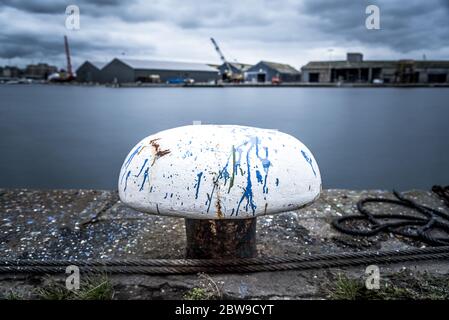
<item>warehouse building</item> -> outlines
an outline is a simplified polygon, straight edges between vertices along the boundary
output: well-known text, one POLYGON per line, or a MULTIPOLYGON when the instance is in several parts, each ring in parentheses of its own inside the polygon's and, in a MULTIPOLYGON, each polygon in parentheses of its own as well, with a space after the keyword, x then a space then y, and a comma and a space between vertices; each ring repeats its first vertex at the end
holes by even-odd
POLYGON ((141 82, 162 82, 160 83, 183 81, 187 79, 192 79, 196 82, 209 82, 218 80, 218 70, 206 64, 200 63, 175 62, 167 61, 120 59, 115 58, 101 69, 101 82, 108 83, 128 83, 140 81, 141 82))
POLYGON ((101 75, 101 69, 107 64, 103 62, 97 62, 85 61, 76 71, 76 77, 77 81, 82 82, 87 82, 98 83, 102 82, 101 75))
POLYGON ((290 65, 272 62, 265 61, 261 61, 248 69, 245 73, 245 81, 255 83, 263 83, 272 82, 276 78, 280 80, 280 82, 299 82, 301 79, 301 73, 290 65))
POLYGON ((449 61, 411 60, 382 61, 370 60, 364 61, 362 53, 348 53, 346 61, 313 61, 302 67, 302 82, 319 83, 339 82, 354 83, 445 83, 449 82, 449 61))

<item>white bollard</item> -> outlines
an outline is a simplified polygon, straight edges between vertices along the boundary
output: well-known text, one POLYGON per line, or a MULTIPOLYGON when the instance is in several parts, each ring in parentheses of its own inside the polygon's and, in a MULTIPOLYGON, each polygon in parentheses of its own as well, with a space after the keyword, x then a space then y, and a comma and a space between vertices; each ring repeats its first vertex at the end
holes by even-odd
MULTIPOLYGON (((275 130, 229 125, 191 125, 163 131, 150 136, 139 142, 126 157, 121 169, 118 186, 120 199, 126 204, 137 210, 153 214, 182 217, 187 219, 187 226, 194 224, 199 231, 198 223, 188 223, 189 219, 204 219, 216 226, 224 226, 232 219, 254 219, 258 216, 294 210, 303 207, 318 198, 321 190, 321 178, 318 166, 310 150, 297 139, 287 134, 275 130)), ((252 228, 243 228, 242 233, 255 228, 255 224, 245 223, 252 228)), ((224 227, 224 231, 233 229, 239 221, 234 221, 234 226, 224 227)), ((193 242, 198 241, 191 237, 193 242)))

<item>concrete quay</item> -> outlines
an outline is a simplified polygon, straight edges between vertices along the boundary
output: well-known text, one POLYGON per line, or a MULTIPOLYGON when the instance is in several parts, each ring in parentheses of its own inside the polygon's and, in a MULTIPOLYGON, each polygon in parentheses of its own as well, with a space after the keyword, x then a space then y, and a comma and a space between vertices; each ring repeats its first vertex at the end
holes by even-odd
MULTIPOLYGON (((137 258, 141 259, 160 258, 164 259, 183 258, 185 254, 185 232, 183 219, 151 215, 137 212, 125 206, 120 202, 116 191, 98 190, 54 190, 0 189, 0 250, 3 259, 117 259, 137 258)), ((343 280, 355 284, 364 284, 366 266, 300 271, 265 272, 242 274, 180 275, 160 276, 138 275, 110 275, 109 279, 114 292, 112 299, 179 299, 191 297, 193 292, 200 292, 199 298, 258 299, 310 299, 347 298, 338 295, 346 285, 343 280)), ((383 250, 422 247, 423 243, 387 234, 381 234, 371 237, 352 237, 336 231, 330 223, 333 218, 357 213, 356 202, 364 197, 394 197, 391 192, 379 190, 367 190, 359 191, 336 189, 324 190, 318 201, 306 208, 272 216, 259 217, 257 223, 257 249, 260 256, 288 256, 371 250, 383 250)), ((421 294, 428 291, 431 299, 449 293, 449 261, 428 261, 380 266, 381 286, 398 289, 405 298, 430 298, 421 294)), ((17 274, 0 274, 0 298, 39 299, 38 289, 53 281, 64 282, 66 274, 48 276, 17 274)), ((448 212, 442 201, 429 191, 412 190, 402 193, 407 197, 422 204, 448 212)), ((409 209, 383 204, 371 206, 373 212, 386 213, 411 213, 409 209)))

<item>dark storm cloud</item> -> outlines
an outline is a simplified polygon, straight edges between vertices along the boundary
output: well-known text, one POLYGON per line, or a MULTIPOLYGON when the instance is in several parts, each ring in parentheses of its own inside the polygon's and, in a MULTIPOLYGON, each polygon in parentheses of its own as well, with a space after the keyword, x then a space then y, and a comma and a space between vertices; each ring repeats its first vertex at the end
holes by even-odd
MULTIPOLYGON (((30 58, 46 58, 63 57, 64 54, 63 37, 37 37, 36 35, 32 34, 17 33, 17 34, 5 36, 0 34, 0 43, 3 43, 0 47, 0 57, 8 59, 17 57, 30 58)), ((102 43, 98 41, 93 43, 89 40, 77 39, 72 39, 70 43, 71 47, 76 49, 76 52, 92 51, 99 50, 113 50, 116 52, 121 52, 124 48, 120 44, 102 43)))
POLYGON ((64 11, 67 6, 72 4, 76 5, 81 6, 86 9, 86 13, 91 13, 92 9, 97 8, 104 8, 117 7, 123 4, 129 3, 132 1, 110 0, 96 0, 92 1, 86 0, 64 1, 58 0, 35 0, 37 1, 29 0, 4 0, 0 3, 4 6, 27 12, 31 13, 44 14, 59 14, 64 11))
MULTIPOLYGON (((234 0, 223 0, 219 1, 201 0, 190 1, 170 0, 156 1, 147 6, 140 2, 133 5, 124 7, 114 11, 110 10, 105 12, 105 14, 114 14, 115 17, 127 22, 139 22, 158 21, 189 29, 214 28, 235 28, 241 26, 259 26, 269 24, 273 22, 257 11, 257 7, 251 6, 249 2, 238 3, 234 0)), ((259 0, 253 3, 263 6, 270 1, 267 0, 259 0)))
POLYGON ((440 0, 440 4, 444 7, 449 10, 449 1, 447 0, 440 0))
MULTIPOLYGON (((92 1, 84 0, 66 1, 44 0, 35 1, 1 0, 0 5, 0 15, 4 13, 5 19, 0 16, 0 59, 39 60, 62 64, 65 59, 64 53, 63 34, 69 34, 70 47, 75 59, 91 55, 96 52, 111 53, 111 55, 118 55, 128 50, 127 43, 114 41, 106 32, 100 35, 90 34, 86 36, 79 32, 66 30, 64 26, 66 15, 65 10, 68 5, 75 4, 80 7, 81 15, 81 23, 87 22, 86 17, 93 19, 107 15, 113 17, 113 11, 121 12, 121 5, 126 6, 125 2, 118 0, 100 0, 92 1)), ((110 25, 97 24, 94 29, 99 29, 103 28, 107 31, 113 30, 110 25)), ((145 52, 154 51, 154 46, 148 45, 145 52)), ((127 1, 128 5, 133 1, 127 1)))
POLYGON ((303 4, 303 12, 309 16, 314 17, 314 26, 324 34, 339 41, 342 39, 346 41, 356 41, 371 46, 384 46, 396 51, 405 53, 415 50, 426 49, 438 49, 447 45, 449 29, 449 13, 441 8, 442 3, 449 9, 449 0, 435 0, 419 1, 421 0, 395 1, 379 0, 375 1, 361 0, 362 1, 344 0, 335 1, 329 0, 306 0, 303 4), (381 30, 377 31, 365 29, 365 7, 371 4, 377 5, 380 9, 381 30))
POLYGON ((341 51, 356 47, 368 53, 372 50, 379 54, 405 54, 432 50, 446 53, 449 49, 449 0, 411 0, 405 1, 383 0, 289 0, 282 1, 262 0, 223 0, 219 1, 201 0, 190 1, 184 0, 134 0, 130 1, 114 0, 26 0, 1 0, 0 5, 0 58, 31 59, 35 57, 63 60, 62 35, 68 31, 64 29, 65 7, 73 3, 81 8, 81 30, 69 33, 71 49, 79 59, 96 54, 103 57, 109 57, 126 52, 132 54, 141 53, 145 56, 152 53, 163 57, 174 50, 179 50, 180 59, 209 59, 216 56, 207 40, 211 35, 233 48, 241 47, 240 56, 252 58, 255 50, 261 49, 265 53, 276 52, 271 56, 283 56, 286 47, 298 56, 305 51, 325 52, 330 46, 341 51), (365 29, 365 7, 371 4, 379 5, 381 12, 381 30, 377 31, 365 29), (205 48, 194 48, 198 43, 205 48))
POLYGON ((61 41, 57 42, 53 40, 45 38, 41 39, 36 38, 34 35, 22 34, 17 34, 13 37, 2 35, 0 35, 0 43, 3 43, 0 47, 0 57, 8 59, 18 57, 29 57, 31 58, 35 56, 50 55, 58 54, 61 50, 61 41))
POLYGON ((56 13, 61 10, 61 5, 58 5, 56 1, 49 1, 45 0, 41 1, 29 1, 7 0, 2 1, 2 5, 8 7, 33 13, 44 13, 49 14, 56 13))
MULTIPOLYGON (((203 28, 233 27, 237 26, 260 25, 269 23, 271 22, 262 15, 254 15, 254 8, 242 6, 234 1, 230 0, 221 1, 197 0, 191 2, 174 0, 154 1, 139 2, 135 0, 97 0, 93 1, 85 0, 41 0, 37 1, 23 0, 4 0, 1 5, 30 13, 41 14, 59 14, 64 11, 67 6, 73 4, 79 6, 82 15, 93 16, 107 16, 114 17, 123 21, 132 22, 164 21, 181 27, 194 29, 203 28)), ((267 0, 262 1, 260 0, 258 4, 263 5, 267 0)))

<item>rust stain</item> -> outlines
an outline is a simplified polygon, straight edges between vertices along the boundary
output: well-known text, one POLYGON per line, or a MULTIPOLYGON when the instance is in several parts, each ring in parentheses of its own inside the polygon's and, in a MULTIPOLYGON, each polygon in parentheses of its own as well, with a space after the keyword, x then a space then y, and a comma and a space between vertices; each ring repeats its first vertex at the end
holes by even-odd
POLYGON ((217 196, 216 207, 216 209, 217 217, 221 219, 224 218, 224 215, 221 210, 221 205, 220 200, 217 196))
POLYGON ((217 217, 220 219, 224 218, 224 215, 221 210, 220 190, 220 187, 217 180, 215 180, 214 183, 217 189, 216 194, 216 201, 215 205, 217 217))
POLYGON ((155 138, 157 139, 154 139, 149 142, 152 147, 153 147, 155 152, 154 157, 152 164, 153 166, 155 162, 155 161, 160 158, 170 153, 171 152, 169 149, 161 150, 160 145, 157 141, 161 139, 159 138, 155 138))
POLYGON ((161 150, 157 151, 156 155, 159 157, 165 156, 165 155, 170 153, 171 151, 168 149, 164 150, 161 150))

